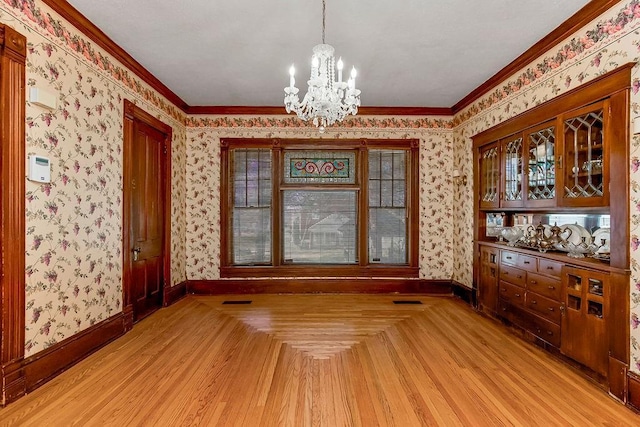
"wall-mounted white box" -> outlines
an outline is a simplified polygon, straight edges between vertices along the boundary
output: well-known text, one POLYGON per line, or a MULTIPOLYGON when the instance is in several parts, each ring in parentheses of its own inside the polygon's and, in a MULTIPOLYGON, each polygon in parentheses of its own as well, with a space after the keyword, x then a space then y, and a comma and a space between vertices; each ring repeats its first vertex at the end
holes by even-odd
POLYGON ((35 155, 29 155, 28 160, 28 173, 27 178, 31 181, 43 183, 49 183, 51 179, 50 178, 51 175, 50 162, 49 158, 41 156, 35 155))
POLYGON ((29 90, 29 102, 36 105, 49 109, 56 109, 57 101, 56 94, 36 87, 31 87, 29 90))

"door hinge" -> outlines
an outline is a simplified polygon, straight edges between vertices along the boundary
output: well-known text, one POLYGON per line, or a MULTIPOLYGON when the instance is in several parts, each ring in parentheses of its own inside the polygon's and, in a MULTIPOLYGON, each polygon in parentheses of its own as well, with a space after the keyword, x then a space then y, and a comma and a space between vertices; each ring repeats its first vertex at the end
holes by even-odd
POLYGON ((167 152, 167 145, 165 145, 167 144, 163 145, 163 152, 166 156, 167 152))

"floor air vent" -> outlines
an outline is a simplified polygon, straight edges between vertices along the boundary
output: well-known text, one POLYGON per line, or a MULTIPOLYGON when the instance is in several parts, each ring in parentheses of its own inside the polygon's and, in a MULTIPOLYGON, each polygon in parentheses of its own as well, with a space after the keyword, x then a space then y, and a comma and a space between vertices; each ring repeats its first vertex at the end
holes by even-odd
POLYGON ((234 304, 239 305, 246 304, 250 304, 253 302, 250 300, 235 300, 237 301, 231 300, 227 300, 229 301, 223 301, 222 304, 227 304, 231 305, 234 304))
POLYGON ((395 304, 422 304, 421 301, 417 300, 396 300, 392 302, 395 304))

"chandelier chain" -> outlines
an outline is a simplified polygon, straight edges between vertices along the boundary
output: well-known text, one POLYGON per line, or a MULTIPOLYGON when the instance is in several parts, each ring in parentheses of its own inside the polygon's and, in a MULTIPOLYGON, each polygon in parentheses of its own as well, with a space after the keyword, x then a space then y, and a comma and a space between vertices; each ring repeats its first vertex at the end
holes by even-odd
POLYGON ((325 36, 326 8, 326 1, 324 0, 322 2, 322 43, 325 44, 325 36))

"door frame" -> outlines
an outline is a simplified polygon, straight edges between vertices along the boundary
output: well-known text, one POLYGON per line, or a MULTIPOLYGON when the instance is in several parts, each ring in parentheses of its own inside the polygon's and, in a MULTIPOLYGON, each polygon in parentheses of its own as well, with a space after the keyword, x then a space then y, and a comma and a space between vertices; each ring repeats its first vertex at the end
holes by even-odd
POLYGON ((26 94, 25 88, 26 82, 26 37, 4 24, 0 24, 0 103, 4 107, 0 113, 0 212, 0 381, 0 407, 1 407, 25 394, 26 382, 22 366, 25 350, 25 304, 26 292, 25 259, 26 183, 26 132, 25 128, 26 94))
POLYGON ((164 155, 161 159, 162 163, 161 170, 163 175, 161 184, 164 194, 161 209, 163 213, 163 272, 164 278, 163 282, 162 301, 164 307, 167 303, 166 295, 171 283, 171 234, 171 213, 170 209, 171 201, 171 152, 172 128, 125 98, 124 107, 123 162, 123 225, 122 236, 123 258, 123 308, 129 328, 133 322, 132 285, 133 259, 132 255, 131 228, 132 220, 130 208, 132 197, 132 190, 129 184, 133 175, 133 164, 134 122, 139 121, 155 129, 164 134, 164 155))

